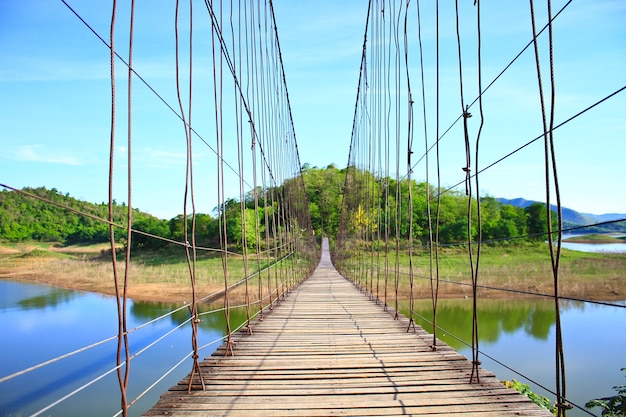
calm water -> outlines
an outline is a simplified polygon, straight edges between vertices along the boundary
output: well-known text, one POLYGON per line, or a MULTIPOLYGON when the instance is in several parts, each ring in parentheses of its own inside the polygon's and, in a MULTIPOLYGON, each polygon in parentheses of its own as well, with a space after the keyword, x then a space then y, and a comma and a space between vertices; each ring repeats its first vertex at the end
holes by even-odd
MULTIPOLYGON (((609 396, 616 393, 611 387, 626 384, 626 372, 619 372, 626 365, 626 308, 621 308, 574 302, 561 302, 561 316, 566 370, 567 398, 584 408, 584 404, 591 399, 609 396)), ((553 302, 549 300, 479 300, 479 333, 480 351, 551 390, 555 390, 555 316, 553 302)), ((440 300, 438 310, 438 326, 444 329, 438 331, 438 337, 471 359, 472 350, 449 334, 466 341, 471 341, 471 300, 440 300)), ((514 379, 530 384, 533 390, 554 400, 554 396, 510 370, 481 354, 482 367, 495 373, 500 380, 514 379)), ((428 320, 432 319, 432 304, 430 300, 420 301, 416 304, 416 311, 428 320)), ((419 317, 416 322, 432 333, 432 326, 419 317)), ((568 416, 583 416, 589 414, 575 409, 568 412, 568 416)), ((616 303, 626 307, 626 301, 616 303)), ((594 413, 600 415, 599 408, 594 413)))
MULTIPOLYGON (((116 334, 117 315, 114 298, 89 293, 63 290, 52 287, 0 280, 0 331, 3 335, 0 345, 0 378, 116 334)), ((614 394, 612 387, 626 382, 620 368, 626 367, 626 331, 626 309, 585 304, 565 303, 562 312, 567 373, 568 397, 582 405, 589 399, 614 394)), ((508 301, 481 300, 480 305, 480 348, 486 353, 553 389, 554 385, 554 314, 550 301, 508 301)), ((112 341, 68 359, 0 384, 0 417, 28 416, 70 392, 91 379, 115 366, 116 341, 112 341)), ((129 392, 129 398, 135 397, 190 351, 190 327, 185 325, 132 362, 129 392)), ((119 394, 116 377, 114 373, 74 397, 47 411, 43 415, 68 417, 81 416, 112 416, 119 410, 119 394)), ((471 302, 467 300, 440 300, 438 321, 447 330, 438 336, 467 356, 472 356, 469 349, 447 335, 451 333, 465 340, 471 340, 471 302)), ((130 335, 131 351, 135 353, 188 318, 188 313, 184 310, 178 314, 152 324, 130 335)), ((184 377, 190 371, 191 361, 187 361, 131 408, 131 415, 138 416, 158 400, 161 393, 184 377)), ((172 309, 172 305, 130 302, 128 329, 144 323, 172 309)), ((203 317, 199 335, 200 346, 224 335, 223 312, 203 317)), ((501 379, 523 379, 483 356, 483 366, 492 371, 501 379)), ((201 357, 209 356, 219 343, 202 351, 201 357)), ((429 301, 421 306, 422 315, 429 316, 429 301)), ((236 322, 243 321, 243 312, 234 313, 236 322)), ((586 415, 575 411, 570 416, 586 415)))
MULTIPOLYGON (((606 253, 626 253, 626 243, 610 243, 606 244, 598 243, 579 243, 569 242, 565 239, 562 243, 563 248, 579 251, 587 252, 606 253)), ((563 235, 563 239, 570 238, 583 235, 569 234, 571 235, 563 235)), ((620 235, 616 235, 617 237, 622 236, 620 235)))
POLYGON ((563 248, 579 251, 587 252, 610 253, 626 253, 626 243, 594 244, 580 243, 576 243, 568 242, 564 241, 562 244, 563 248))
MULTIPOLYGON (((0 378, 80 348, 100 341, 117 334, 117 314, 115 298, 91 293, 66 290, 47 286, 0 280, 0 332, 3 336, 0 345, 0 378)), ((67 359, 0 384, 0 416, 23 417, 34 413, 103 373, 115 367, 117 342, 113 340, 67 359)), ((185 325, 131 362, 129 389, 129 398, 134 398, 191 351, 190 326, 185 325)), ((116 372, 108 376, 43 414, 45 416, 113 416, 120 408, 120 398, 116 372)), ((132 333, 129 337, 131 353, 135 353, 176 327, 190 316, 186 309, 132 333)), ((158 400, 161 394, 191 371, 191 360, 187 360, 150 393, 131 407, 131 415, 138 416, 158 400)), ((127 329, 132 329, 178 307, 165 304, 130 302, 127 329)), ((224 335, 223 313, 203 316, 198 337, 199 345, 204 345, 224 335)), ((203 350, 200 358, 208 356, 221 344, 217 343, 203 350)), ((240 311, 230 315, 236 323, 244 320, 240 311)))

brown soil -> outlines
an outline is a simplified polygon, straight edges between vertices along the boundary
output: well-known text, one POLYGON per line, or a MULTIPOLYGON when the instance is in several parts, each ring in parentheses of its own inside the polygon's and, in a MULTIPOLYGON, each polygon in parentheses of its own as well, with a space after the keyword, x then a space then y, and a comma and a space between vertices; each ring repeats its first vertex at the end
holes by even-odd
MULTIPOLYGON (((115 287, 111 272, 108 277, 89 275, 91 276, 60 273, 54 265, 58 261, 54 258, 41 258, 39 259, 23 259, 0 263, 0 278, 10 279, 47 284, 62 288, 94 292, 111 295, 115 295, 115 287)), ((136 283, 130 282, 127 287, 127 296, 137 300, 160 302, 183 302, 191 299, 189 286, 182 286, 171 283, 136 283)), ((206 286, 198 286, 197 290, 199 294, 210 294, 224 288, 210 288, 206 286)), ((123 281, 123 275, 118 280, 123 281)))
MULTIPOLYGON (((11 266, 0 262, 0 279, 4 278, 48 284, 62 288, 95 292, 111 295, 115 295, 115 288, 112 278, 106 279, 99 277, 78 277, 51 271, 56 268, 48 268, 54 259, 44 258, 11 262, 11 266)), ((131 279, 127 286, 127 296, 131 299, 154 302, 174 302, 179 303, 191 301, 191 290, 189 285, 159 282, 145 283, 133 283, 131 279)), ((626 296, 626 283, 622 282, 609 283, 602 281, 595 284, 588 283, 584 285, 566 282, 562 286, 562 296, 600 300, 623 300, 626 296)), ((221 299, 223 292, 223 286, 196 285, 196 298, 198 299, 211 295, 205 301, 209 302, 221 299)), ((458 298, 471 297, 471 288, 454 286, 441 286, 439 293, 439 298, 458 298)), ((478 296, 486 298, 521 298, 532 297, 531 295, 485 289, 479 289, 478 296)), ((549 284, 545 284, 540 287, 509 286, 510 290, 550 294, 552 290, 549 284)), ((414 290, 415 298, 430 298, 431 294, 429 285, 417 285, 414 290)), ((245 298, 243 287, 231 292, 231 303, 243 302, 245 298)), ((399 299, 408 299, 408 291, 400 290, 399 299)), ((255 295, 258 287, 252 283, 249 292, 255 295)), ((383 298, 383 289, 381 285, 378 292, 378 297, 383 298)), ((394 297, 390 288, 387 293, 390 300, 394 297)))
MULTIPOLYGON (((24 250, 13 250, 0 246, 0 278, 43 283, 63 288, 95 292, 104 294, 115 295, 115 287, 113 281, 110 262, 88 262, 89 267, 80 266, 76 267, 74 263, 55 256, 29 257, 24 258, 14 255, 24 250)), ((598 300, 622 300, 626 298, 626 280, 618 278, 591 280, 581 280, 565 277, 560 284, 561 295, 567 297, 598 300)), ((183 284, 170 282, 133 282, 132 273, 127 286, 127 296, 136 300, 156 302, 189 302, 191 298, 191 289, 188 281, 183 284)), ((544 294, 551 294, 553 290, 550 282, 534 283, 530 282, 520 283, 510 281, 504 286, 511 290, 544 294)), ((471 286, 446 285, 442 284, 439 291, 439 298, 458 298, 471 297, 471 286)), ((196 287, 196 300, 210 295, 214 295, 207 301, 214 301, 222 298, 224 286, 198 283, 196 287)), ((486 298, 527 298, 533 295, 484 289, 479 289, 479 296, 486 298)), ((431 292, 429 284, 421 281, 414 288, 415 298, 431 298, 431 292)), ((246 298, 243 286, 229 293, 230 303, 241 303, 246 298)), ((251 281, 249 291, 253 300, 258 291, 257 283, 251 281)), ((399 288, 399 298, 404 299, 408 298, 409 288, 399 288)), ((378 292, 379 298, 383 299, 383 288, 381 283, 378 292)), ((388 288, 388 300, 393 299, 392 289, 388 288)), ((489 282, 483 280, 482 285, 489 286, 489 282)), ((118 280, 123 280, 123 274, 118 280)), ((376 288, 372 292, 376 295, 376 288)))

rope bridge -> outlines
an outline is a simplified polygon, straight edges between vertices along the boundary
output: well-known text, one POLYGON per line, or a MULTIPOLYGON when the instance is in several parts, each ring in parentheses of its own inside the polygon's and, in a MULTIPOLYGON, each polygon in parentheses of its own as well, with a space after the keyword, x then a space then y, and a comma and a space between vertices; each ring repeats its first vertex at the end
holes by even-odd
POLYGON ((422 330, 406 333, 407 319, 393 320, 393 316, 371 301, 340 275, 331 263, 328 238, 323 238, 321 262, 312 275, 296 289, 265 321, 257 323, 253 337, 242 332, 236 336, 235 356, 230 357, 224 347, 202 362, 206 381, 189 376, 166 392, 144 416, 236 415, 317 416, 340 415, 354 416, 411 415, 520 416, 551 416, 550 412, 541 409, 515 391, 508 389, 489 372, 480 369, 483 383, 470 385, 467 378, 471 372, 471 365, 466 358, 442 343, 437 353, 430 350, 430 335, 422 330), (190 384, 201 390, 188 394, 185 389, 190 384))
MULTIPOLYGON (((336 263, 339 271, 384 305, 393 304, 396 312, 402 307, 409 315, 408 331, 415 330, 415 303, 417 280, 428 281, 427 295, 432 301, 432 321, 422 316, 433 328, 431 348, 435 352, 439 347, 437 315, 441 283, 463 285, 471 288, 472 310, 472 371, 468 381, 480 384, 479 316, 478 307, 479 290, 486 289, 552 298, 555 312, 555 390, 546 389, 556 396, 557 416, 564 416, 573 406, 567 399, 564 351, 560 315, 561 294, 559 269, 564 228, 555 139, 558 129, 623 91, 623 86, 560 123, 556 122, 557 95, 554 52, 555 21, 571 7, 571 0, 555 11, 550 0, 545 6, 546 15, 539 19, 534 0, 529 5, 531 28, 529 41, 492 80, 483 76, 481 2, 474 2, 473 9, 457 1, 445 17, 440 16, 440 4, 425 6, 419 2, 391 3, 373 0, 369 5, 363 48, 340 225, 335 251, 336 263), (537 155, 544 163, 546 233, 542 235, 555 243, 548 246, 551 268, 552 293, 486 287, 480 283, 482 245, 528 237, 512 235, 496 238, 483 239, 482 189, 480 179, 530 145, 543 140, 543 152, 537 155), (527 74, 535 74, 537 105, 540 109, 539 135, 530 139, 520 147, 488 163, 484 163, 482 141, 510 135, 508 131, 491 131, 486 140, 482 137, 490 122, 484 104, 492 88, 522 56, 533 63, 525 68, 527 74), (467 276, 456 280, 442 276, 440 268, 446 257, 445 248, 465 248, 467 255, 467 276), (450 234, 452 214, 445 212, 442 202, 449 195, 466 196, 466 221, 452 225, 458 233, 450 234), (445 159, 459 161, 457 183, 446 187, 441 179, 445 159), (444 34, 440 32, 440 24, 454 22, 454 41, 442 46, 444 34), (434 45, 423 43, 423 26, 434 26, 434 45), (447 121, 443 115, 456 108, 456 116, 447 121), (401 307, 400 286, 408 295, 401 307), (411 37, 417 38, 417 48, 409 48, 411 37), (451 92, 450 80, 456 80, 457 90, 451 92), (548 22, 542 27, 538 27, 538 20, 548 22), (425 179, 423 183, 415 182, 416 177, 425 179), (468 100, 468 91, 475 91, 468 100)), ((573 404, 581 411, 590 413, 578 404, 573 404)), ((455 178, 447 171, 447 178, 455 178)), ((420 298, 426 295, 422 288, 420 298)))
MULTIPOLYGON (((234 342, 255 333, 255 326, 300 283, 311 275, 319 259, 302 172, 272 1, 228 2, 206 0, 200 3, 176 1, 171 25, 174 33, 175 94, 169 96, 160 91, 135 67, 135 1, 123 11, 129 31, 118 33, 120 8, 113 0, 108 35, 98 32, 68 1, 59 0, 101 43, 109 55, 111 108, 109 154, 109 217, 95 219, 109 225, 112 269, 118 316, 118 335, 0 379, 0 384, 111 340, 117 340, 116 367, 31 415, 45 415, 48 411, 109 374, 117 374, 121 398, 119 415, 127 416, 131 407, 171 371, 130 399, 128 392, 132 381, 131 362, 145 351, 131 352, 128 339, 142 327, 185 310, 190 317, 179 326, 191 328, 191 350, 174 368, 192 358, 186 392, 206 389, 207 371, 199 359, 202 350, 224 342, 219 352, 226 357, 237 353, 234 342), (132 97, 141 85, 174 117, 186 159, 182 199, 183 239, 175 240, 137 229, 133 221, 133 163, 129 163, 121 181, 115 148, 121 141, 127 150, 126 161, 133 161, 135 105, 132 97), (186 262, 191 302, 137 328, 127 329, 128 285, 132 278, 132 241, 141 238, 163 240, 178 247, 186 262), (204 247, 195 241, 198 215, 197 195, 204 193, 206 178, 197 176, 196 154, 209 150, 216 158, 211 175, 218 209, 217 245, 204 247), (221 258, 223 289, 210 294, 198 293, 198 255, 210 253, 221 258), (205 314, 223 313, 226 317, 226 336, 203 345, 198 340, 198 324, 205 314), (114 190, 119 181, 127 185, 127 212, 123 223, 114 216, 114 190), (200 314, 198 304, 222 296, 223 309, 200 314), (236 329, 231 326, 230 311, 237 306, 246 310, 246 322, 236 329), (127 241, 122 262, 117 259, 115 242, 121 233, 127 241), (200 37, 194 27, 201 20, 210 30, 210 37, 200 37), (209 75, 196 70, 201 56, 208 63, 209 75), (242 305, 234 306, 234 289, 243 290, 242 305), (225 213, 236 213, 237 222, 230 222, 225 213)), ((468 13, 461 13, 458 0, 453 11, 456 62, 452 74, 442 63, 439 2, 426 13, 421 2, 369 1, 340 222, 332 256, 339 271, 385 310, 390 310, 406 332, 416 333, 431 352, 449 352, 450 348, 440 342, 437 315, 440 285, 445 282, 471 287, 472 311, 471 365, 465 383, 478 386, 490 378, 481 368, 479 297, 482 290, 507 291, 503 288, 486 288, 480 280, 483 245, 494 242, 483 239, 482 177, 532 144, 543 140, 541 159, 545 167, 547 234, 556 243, 549 246, 552 290, 548 295, 528 291, 527 295, 551 297, 556 315, 555 388, 542 387, 554 393, 559 417, 573 406, 567 397, 564 352, 559 315, 561 295, 559 270, 563 227, 555 137, 558 129, 624 92, 623 86, 558 122, 555 116, 557 83, 553 50, 554 22, 571 7, 571 0, 555 11, 547 0, 544 27, 538 26, 534 0, 530 0, 531 38, 512 60, 492 80, 484 78, 481 57, 481 1, 476 0, 468 13), (522 146, 487 163, 481 162, 483 130, 491 123, 483 102, 498 81, 519 58, 531 56, 540 112, 539 135, 529 139, 522 146), (454 193, 465 196, 467 220, 459 226, 466 241, 447 240, 442 200, 454 193), (425 335, 416 324, 415 303, 417 280, 426 280, 433 313, 433 335, 425 335), (467 251, 467 280, 455 282, 442 275, 440 268, 449 247, 460 247, 467 251), (444 143, 457 137, 453 160, 462 155, 457 184, 445 186, 441 172, 446 157, 444 143), (424 43, 424 19, 435 23, 434 45, 424 43), (445 77, 455 80, 459 89, 452 94, 440 84, 445 77), (427 58, 434 60, 435 82, 428 84, 427 58), (476 43, 471 61, 465 46, 467 37, 476 43), (459 29, 463 24, 473 28, 470 34, 459 29), (453 121, 443 120, 456 107, 453 121), (471 81, 476 92, 468 99, 471 81), (398 312, 407 312, 405 321, 398 312)), ((149 347, 169 336, 165 333, 149 347)), ((505 236, 503 241, 524 236, 505 236)), ((15 192, 26 192, 2 184, 15 192)))

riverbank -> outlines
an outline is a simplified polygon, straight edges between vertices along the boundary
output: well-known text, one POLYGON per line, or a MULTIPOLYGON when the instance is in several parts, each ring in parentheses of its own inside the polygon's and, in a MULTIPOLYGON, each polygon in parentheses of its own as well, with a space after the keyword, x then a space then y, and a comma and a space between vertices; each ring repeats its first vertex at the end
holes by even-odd
POLYGON ((615 235, 609 234, 593 234, 579 235, 571 237, 564 236, 563 242, 575 243, 596 244, 621 244, 626 243, 626 236, 620 233, 615 235))
MULTIPOLYGON (((63 248, 38 243, 37 245, 0 245, 0 278, 49 284, 57 287, 115 295, 111 260, 106 255, 107 245, 80 246, 63 248)), ((480 267, 479 284, 484 287, 478 293, 482 298, 509 298, 532 297, 529 293, 552 294, 551 266, 545 248, 484 248, 480 267), (487 288, 504 288, 508 291, 487 288)), ((599 300, 626 300, 626 254, 592 254, 564 250, 560 270, 560 283, 561 295, 575 298, 599 300)), ((127 287, 127 296, 136 300, 154 302, 188 302, 192 298, 188 265, 180 253, 146 253, 135 256, 131 262, 127 287)), ((442 254, 440 269, 441 280, 439 294, 440 298, 462 298, 471 296, 470 280, 467 274, 467 254, 462 251, 445 250, 442 254)), ((200 298, 213 294, 213 300, 221 298, 220 291, 224 291, 224 276, 221 257, 214 254, 200 254, 196 264, 196 297, 200 298)), ((427 256, 417 253, 413 261, 415 278, 413 291, 415 298, 429 298, 431 294, 427 256)), ((257 268, 256 260, 251 258, 246 266, 241 257, 233 257, 228 264, 228 285, 238 283, 243 276, 252 274, 257 268)), ((400 260, 402 273, 398 297, 405 300, 409 297, 408 260, 404 256, 400 260)), ((384 294, 384 273, 371 282, 372 291, 382 299, 384 294)), ((249 281, 248 298, 258 301, 259 281, 258 275, 249 281)), ((228 295, 235 304, 246 300, 246 286, 242 285, 228 295)), ((269 283, 263 273, 262 295, 275 291, 276 282, 273 274, 269 283)), ((124 263, 118 261, 118 280, 122 283, 124 275, 124 263)), ((388 283, 388 297, 393 293, 391 279, 388 283)))
MULTIPOLYGON (((99 245, 62 247, 46 244, 27 244, 23 245, 0 245, 0 279, 6 279, 47 284, 62 288, 93 292, 109 295, 116 294, 109 248, 107 244, 99 245)), ((139 301, 158 302, 189 302, 191 298, 191 287, 188 267, 183 257, 173 260, 169 254, 163 256, 163 262, 154 262, 152 258, 159 255, 151 254, 151 256, 141 256, 131 262, 127 287, 127 296, 139 301)), ((196 292, 201 296, 218 293, 224 289, 224 281, 221 272, 221 259, 213 258, 202 258, 199 264, 202 268, 196 273, 196 292)), ((119 288, 121 292, 125 271, 124 262, 117 262, 119 288)), ((238 269, 233 264, 233 273, 239 273, 238 269)))

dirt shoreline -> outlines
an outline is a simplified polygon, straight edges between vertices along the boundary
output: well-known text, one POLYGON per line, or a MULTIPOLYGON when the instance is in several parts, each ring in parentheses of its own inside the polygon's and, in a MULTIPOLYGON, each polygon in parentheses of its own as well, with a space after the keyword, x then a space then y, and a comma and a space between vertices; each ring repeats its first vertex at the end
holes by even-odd
MULTIPOLYGON (((115 296, 115 287, 112 278, 105 282, 101 281, 72 279, 66 275, 57 274, 45 270, 45 264, 35 268, 12 268, 0 267, 0 279, 45 284, 65 289, 98 293, 104 295, 115 296)), ((186 303, 191 301, 191 290, 190 285, 179 285, 165 282, 139 283, 129 282, 127 286, 127 297, 137 301, 160 303, 186 303)), ((479 288, 479 297, 494 299, 522 299, 547 298, 539 294, 548 294, 552 292, 549 284, 541 288, 533 287, 529 288, 523 285, 507 287, 512 292, 504 292, 492 289, 479 288), (538 293, 534 295, 528 293, 538 293)), ((565 289, 561 295, 568 298, 585 299, 600 301, 614 301, 626 299, 626 294, 621 294, 603 284, 592 286, 586 285, 583 292, 573 292, 565 289)), ((196 299, 202 299, 206 303, 214 303, 222 300, 224 292, 224 286, 196 285, 196 299)), ((459 299, 471 297, 471 288, 464 288, 451 290, 441 287, 439 293, 439 299, 459 299)), ((430 287, 425 285, 416 285, 413 298, 420 299, 431 299, 430 287)), ((241 286, 236 291, 230 291, 230 301, 236 303, 244 302, 245 294, 241 286)), ((250 294, 256 294, 258 287, 256 283, 250 283, 250 294)), ((405 300, 409 298, 408 293, 400 291, 399 300, 405 300)), ((378 293, 379 298, 383 299, 383 288, 381 283, 378 293)), ((389 300, 393 299, 389 288, 389 300)), ((483 285, 488 286, 488 282, 483 285)))
MULTIPOLYGON (((137 301, 151 302, 156 303, 186 303, 191 301, 191 290, 187 288, 181 288, 175 285, 166 283, 130 283, 127 287, 127 297, 137 301)), ((50 276, 43 277, 39 274, 27 273, 19 274, 7 274, 0 272, 0 279, 4 279, 21 282, 43 284, 69 290, 90 292, 108 296, 115 296, 116 294, 113 282, 105 284, 96 284, 89 282, 83 282, 71 281, 60 277, 50 276)), ((219 288, 212 288, 204 286, 199 286, 196 291, 203 297, 208 294, 212 296, 205 299, 204 302, 214 302, 223 296, 224 291, 223 287, 219 288)))
MULTIPOLYGON (((105 246, 76 247, 62 248, 43 244, 39 246, 30 244, 18 247, 0 246, 0 279, 5 279, 46 284, 61 288, 116 296, 111 262, 101 258, 105 246)), ((185 303, 191 301, 192 293, 186 264, 175 270, 169 269, 164 273, 158 267, 145 265, 141 261, 132 266, 127 287, 127 296, 137 301, 161 303, 185 303)), ((585 275, 583 269, 597 269, 604 272, 602 261, 595 259, 590 263, 570 265, 560 279, 560 295, 564 297, 602 301, 626 300, 626 282, 621 267, 623 261, 619 260, 617 264, 613 263, 608 273, 590 279, 589 274, 585 275)), ((505 299, 547 298, 541 294, 553 294, 552 278, 544 278, 552 274, 547 271, 533 271, 530 264, 524 270, 511 272, 500 269, 488 271, 483 267, 483 273, 480 278, 478 294, 480 298, 505 299), (504 287, 507 291, 495 289, 504 287)), ((209 302, 220 302, 223 297, 224 285, 221 276, 211 279, 196 279, 196 300, 209 296, 209 302)), ((472 288, 467 281, 461 285, 451 285, 443 281, 440 286, 439 299, 472 298, 472 288)), ((414 299, 431 299, 430 281, 418 278, 414 284, 414 299)), ((242 303, 246 300, 245 284, 233 291, 229 290, 229 298, 232 303, 242 303)), ((399 300, 409 299, 409 285, 407 280, 400 283, 399 300)), ((249 282, 250 299, 254 301, 258 295, 258 280, 254 279, 249 282)), ((377 290, 375 281, 373 291, 380 299, 384 298, 384 284, 380 282, 377 290)), ((389 283, 388 299, 392 301, 394 292, 389 283)), ((123 272, 118 272, 118 279, 123 281, 123 272)), ((267 287, 262 290, 267 295, 267 287)), ((117 267, 123 269, 123 263, 117 267)))

